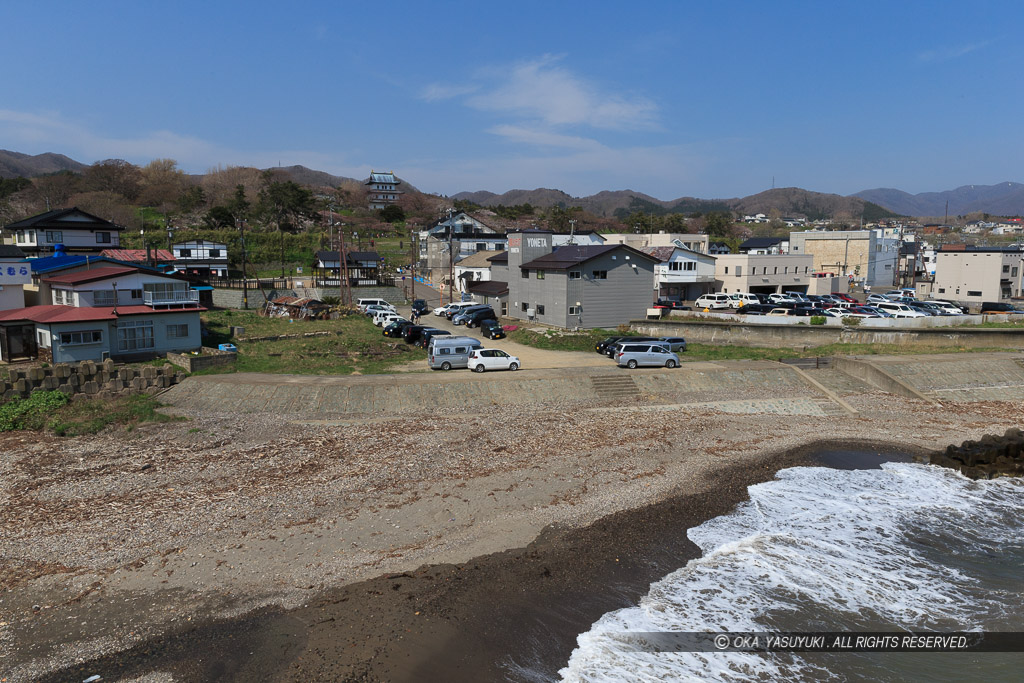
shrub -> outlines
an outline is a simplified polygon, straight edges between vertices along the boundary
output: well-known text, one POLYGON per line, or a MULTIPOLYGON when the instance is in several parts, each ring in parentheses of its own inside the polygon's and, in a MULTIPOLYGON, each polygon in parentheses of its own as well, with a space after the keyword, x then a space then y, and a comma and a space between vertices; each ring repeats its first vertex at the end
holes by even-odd
POLYGON ((841 320, 842 324, 846 326, 857 326, 861 323, 861 318, 850 316, 844 316, 841 320))
POLYGON ((10 431, 22 429, 39 430, 44 428, 55 410, 67 404, 70 400, 68 395, 59 391, 36 391, 28 399, 16 398, 0 406, 0 431, 10 431))
POLYGON ((810 316, 810 325, 825 325, 826 321, 826 316, 810 316))

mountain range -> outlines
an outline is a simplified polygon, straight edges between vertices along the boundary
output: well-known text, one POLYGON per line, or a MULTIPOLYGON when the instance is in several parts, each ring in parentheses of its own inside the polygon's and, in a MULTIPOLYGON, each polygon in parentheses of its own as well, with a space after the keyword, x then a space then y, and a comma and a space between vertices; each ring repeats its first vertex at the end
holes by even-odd
MULTIPOLYGON (((798 188, 776 188, 743 198, 709 199, 686 197, 665 201, 634 190, 603 191, 586 197, 574 197, 558 189, 511 190, 502 194, 485 191, 459 192, 450 198, 469 201, 486 207, 528 204, 541 208, 578 206, 597 216, 622 218, 633 212, 685 213, 727 210, 745 214, 778 212, 783 215, 800 215, 812 219, 828 217, 870 221, 898 215, 935 217, 965 215, 972 212, 984 212, 999 216, 1024 215, 1024 183, 1004 182, 994 185, 967 185, 948 191, 911 194, 897 189, 885 188, 866 190, 848 196, 820 193, 798 188)), ((88 166, 61 154, 47 153, 36 155, 0 150, 0 178, 33 177, 64 171, 81 172, 88 166)), ((334 175, 300 166, 275 168, 299 184, 316 186, 335 186, 361 184, 360 180, 334 175)), ((406 191, 419 192, 406 182, 406 191)))

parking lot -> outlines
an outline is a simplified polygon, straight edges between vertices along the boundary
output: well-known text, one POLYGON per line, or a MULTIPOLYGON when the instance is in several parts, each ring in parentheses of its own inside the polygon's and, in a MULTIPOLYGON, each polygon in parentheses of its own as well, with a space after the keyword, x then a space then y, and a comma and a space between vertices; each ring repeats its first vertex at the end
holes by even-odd
MULTIPOLYGON (((456 335, 467 336, 480 340, 486 348, 497 348, 520 358, 523 370, 551 368, 580 367, 599 367, 616 368, 615 363, 605 356, 596 353, 559 351, 540 349, 516 343, 509 339, 491 340, 483 336, 478 328, 467 329, 466 325, 456 326, 443 317, 435 316, 429 312, 421 317, 419 324, 449 331, 456 335)), ((406 306, 399 306, 398 313, 408 319, 411 310, 406 306)), ((424 361, 418 361, 406 369, 415 370, 427 367, 424 361)))

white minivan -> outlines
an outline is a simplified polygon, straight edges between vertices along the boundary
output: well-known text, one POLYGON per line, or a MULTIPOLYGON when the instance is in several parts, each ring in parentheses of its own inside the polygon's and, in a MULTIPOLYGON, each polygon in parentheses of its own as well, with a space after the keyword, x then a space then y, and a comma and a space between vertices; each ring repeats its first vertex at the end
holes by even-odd
POLYGON ((360 311, 365 313, 369 306, 378 306, 392 310, 396 310, 394 306, 385 300, 378 298, 359 298, 357 301, 357 306, 360 311))
POLYGON ((731 300, 730 303, 731 308, 738 309, 751 304, 760 304, 760 301, 756 295, 750 293, 738 292, 729 295, 731 300))
POLYGON ((718 310, 730 308, 731 299, 729 294, 722 293, 712 294, 705 294, 699 297, 695 302, 696 309, 703 311, 704 309, 713 310, 718 310))

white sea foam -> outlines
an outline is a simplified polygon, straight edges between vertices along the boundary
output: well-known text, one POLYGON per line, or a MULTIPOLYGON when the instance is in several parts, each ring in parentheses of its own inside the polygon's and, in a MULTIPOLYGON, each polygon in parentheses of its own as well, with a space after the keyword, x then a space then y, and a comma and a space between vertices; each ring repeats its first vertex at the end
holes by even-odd
POLYGON ((1020 606, 1019 578, 1009 584, 1012 600, 997 587, 972 575, 971 557, 997 558, 1009 543, 1020 553, 1019 531, 1024 522, 1024 484, 1020 480, 972 481, 950 470, 922 465, 887 463, 879 470, 840 470, 804 467, 780 471, 775 480, 750 487, 750 500, 731 513, 689 530, 688 537, 702 549, 703 556, 654 584, 639 606, 608 613, 578 638, 578 646, 560 675, 567 681, 759 680, 826 679, 837 675, 796 655, 771 656, 743 653, 638 653, 620 643, 622 632, 702 631, 982 630, 1020 606))

